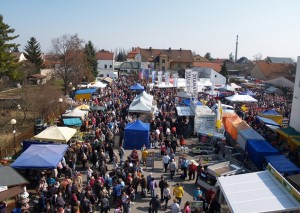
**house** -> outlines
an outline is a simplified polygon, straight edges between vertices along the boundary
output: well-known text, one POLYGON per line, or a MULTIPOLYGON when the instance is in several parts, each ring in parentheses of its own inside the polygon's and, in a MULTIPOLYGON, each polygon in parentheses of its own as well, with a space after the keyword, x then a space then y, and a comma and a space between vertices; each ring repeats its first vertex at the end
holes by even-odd
POLYGON ((198 72, 198 78, 201 78, 210 79, 210 82, 215 85, 225 85, 226 83, 226 78, 218 72, 211 68, 201 67, 193 67, 192 70, 198 72))
POLYGON ((103 50, 99 51, 96 53, 97 63, 98 77, 109 77, 113 78, 114 76, 114 53, 112 53, 108 51, 101 49, 103 50))
POLYGON ((294 90, 292 103, 292 107, 290 119, 290 126, 294 128, 298 131, 300 132, 300 94, 300 56, 298 56, 297 63, 297 69, 295 79, 294 90))
POLYGON ((195 61, 194 60, 193 67, 200 68, 210 68, 218 72, 220 72, 221 71, 222 63, 214 63, 207 61, 209 62, 203 62, 205 61, 201 62, 195 61))
POLYGON ((291 64, 295 64, 295 63, 291 58, 281 57, 270 57, 268 56, 265 60, 266 62, 273 63, 278 63, 291 64))
POLYGON ((258 61, 254 66, 251 71, 251 77, 254 78, 261 80, 267 81, 270 80, 280 77, 293 77, 295 72, 295 65, 291 64, 277 63, 271 63, 264 61, 258 61))
POLYGON ((247 60, 246 58, 242 58, 237 61, 238 62, 233 62, 229 60, 224 62, 227 69, 228 73, 229 76, 233 77, 240 76, 245 76, 243 77, 250 75, 252 69, 254 65, 253 64, 250 60, 247 60))
POLYGON ((209 60, 204 57, 203 57, 199 55, 195 55, 194 58, 194 62, 209 62, 209 60))
POLYGON ((279 86, 288 87, 293 89, 295 84, 295 77, 280 77, 270 80, 266 81, 266 83, 268 83, 279 86))
POLYGON ((135 48, 129 53, 127 57, 127 61, 141 62, 141 68, 151 67, 153 69, 160 71, 170 70, 173 71, 183 71, 187 68, 192 67, 193 61, 194 61, 193 57, 192 52, 191 50, 175 49, 154 49, 151 47, 147 49, 145 48, 135 48))
POLYGON ((11 52, 12 55, 18 59, 18 62, 22 62, 22 61, 26 60, 24 53, 20 52, 11 52))

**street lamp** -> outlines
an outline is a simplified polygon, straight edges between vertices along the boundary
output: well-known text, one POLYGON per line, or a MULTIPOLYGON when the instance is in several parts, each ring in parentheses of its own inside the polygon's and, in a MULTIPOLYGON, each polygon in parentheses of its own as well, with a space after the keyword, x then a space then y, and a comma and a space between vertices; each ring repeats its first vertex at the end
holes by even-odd
POLYGON ((60 114, 62 114, 62 111, 61 106, 63 101, 62 97, 61 99, 60 97, 58 101, 60 105, 60 114))
POLYGON ((17 155, 16 140, 16 123, 17 123, 16 119, 12 119, 11 118, 10 123, 13 127, 13 131, 14 141, 14 146, 15 158, 17 155))

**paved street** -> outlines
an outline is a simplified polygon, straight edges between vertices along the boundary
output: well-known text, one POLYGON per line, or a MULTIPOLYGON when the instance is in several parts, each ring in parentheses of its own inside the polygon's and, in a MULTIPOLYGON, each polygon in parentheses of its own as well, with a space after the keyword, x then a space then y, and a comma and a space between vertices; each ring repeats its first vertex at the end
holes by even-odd
MULTIPOLYGON (((170 172, 164 173, 162 161, 161 159, 155 158, 154 165, 155 169, 143 167, 143 173, 144 173, 146 177, 151 172, 157 181, 157 185, 159 181, 162 174, 163 175, 170 186, 171 193, 173 192, 173 188, 176 184, 177 183, 181 183, 184 189, 185 193, 181 203, 181 207, 182 209, 186 201, 191 201, 192 199, 193 192, 196 187, 194 183, 195 183, 195 180, 188 181, 188 177, 184 182, 180 177, 180 171, 178 172, 173 180, 170 179, 170 172)), ((146 198, 141 198, 140 195, 140 189, 139 187, 139 193, 136 195, 136 199, 132 208, 132 212, 144 212, 148 211, 149 203, 151 196, 149 193, 146 198)), ((176 162, 178 165, 178 160, 179 156, 184 152, 180 152, 180 148, 179 147, 179 152, 176 153, 176 162)), ((160 149, 156 149, 152 149, 148 150, 150 152, 152 151, 156 153, 160 153, 160 149)), ((196 138, 193 138, 188 140, 188 144, 197 140, 196 138)), ((131 150, 126 150, 126 156, 128 156, 131 152, 131 150)), ((193 159, 190 153, 186 153, 189 159, 193 159)), ((112 169, 112 164, 108 164, 109 171, 110 170, 112 169)), ((157 188, 156 193, 160 195, 160 190, 161 189, 157 188)), ((159 212, 170 212, 169 208, 167 211, 162 210, 159 212)), ((96 207, 96 212, 100 212, 98 207, 96 207)), ((83 179, 86 180, 86 177, 84 173, 83 175, 83 179)), ((112 207, 110 212, 114 212, 114 207, 113 209, 112 207)), ((171 199, 168 204, 169 206, 172 202, 172 201, 171 199)), ((172 196, 173 200, 174 196, 172 196)), ((191 147, 191 145, 188 146, 191 147)))

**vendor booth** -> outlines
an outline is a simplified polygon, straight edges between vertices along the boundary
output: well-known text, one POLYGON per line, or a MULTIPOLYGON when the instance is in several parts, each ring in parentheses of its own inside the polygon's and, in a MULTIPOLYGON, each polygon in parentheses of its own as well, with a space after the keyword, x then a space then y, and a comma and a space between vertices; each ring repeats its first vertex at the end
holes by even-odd
POLYGON ((251 128, 243 130, 239 130, 237 138, 237 142, 243 150, 245 150, 246 144, 248 140, 263 141, 265 141, 265 139, 258 133, 253 129, 251 128))
POLYGON ((201 106, 197 105, 195 107, 195 103, 191 102, 191 107, 195 113, 194 124, 194 133, 199 133, 199 130, 202 129, 214 129, 216 125, 216 115, 208 106, 204 105, 201 106), (194 110, 193 108, 194 105, 194 110))
POLYGON ((287 158, 286 156, 278 154, 279 155, 275 155, 265 156, 265 158, 266 162, 271 164, 275 169, 283 175, 291 175, 300 173, 300 168, 298 167, 287 158))
POLYGON ((62 117, 65 118, 82 118, 87 116, 88 115, 88 111, 78 109, 74 109, 74 110, 67 111, 66 113, 62 114, 62 117))
POLYGON ((77 101, 85 99, 86 100, 90 100, 92 97, 93 93, 94 93, 98 90, 96 89, 84 89, 82 90, 77 90, 75 93, 74 99, 77 101))
POLYGON ((221 177, 217 178, 219 186, 231 212, 238 213, 269 212, 298 212, 300 209, 300 193, 280 175, 272 166, 268 165, 268 171, 263 171, 237 175, 221 177))
POLYGON ((69 146, 64 144, 58 145, 37 145, 33 144, 16 159, 11 165, 11 167, 21 169, 56 169, 58 164, 62 159, 69 146))
POLYGON ((274 130, 278 129, 279 127, 280 129, 280 125, 278 123, 271 119, 259 116, 255 117, 266 126, 271 129, 274 130))
POLYGON ((134 121, 136 122, 129 123, 126 125, 124 133, 124 146, 123 144, 124 149, 133 149, 140 150, 144 144, 147 147, 151 146, 150 145, 149 134, 150 136, 150 124, 148 123, 144 123, 139 120, 134 121))
POLYGON ((79 118, 64 118, 63 121, 64 125, 67 126, 73 126, 78 127, 82 126, 82 120, 79 118))
POLYGON ((257 95, 250 90, 246 90, 246 91, 240 93, 240 95, 245 95, 253 96, 257 95))
MULTIPOLYGON (((190 106, 190 103, 191 99, 189 98, 185 99, 181 102, 185 105, 188 106, 190 106)), ((196 105, 197 105, 201 106, 202 104, 198 99, 196 105)), ((194 101, 193 98, 192 101, 194 101)))
POLYGON ((130 105, 128 110, 129 112, 142 113, 150 113, 152 110, 152 104, 151 106, 148 100, 147 102, 147 100, 143 98, 139 98, 139 99, 133 101, 130 105))
POLYGON ((233 102, 241 102, 245 103, 252 102, 256 102, 258 101, 249 95, 243 95, 235 94, 235 95, 228 97, 224 98, 227 100, 233 102))
POLYGON ((76 109, 88 111, 90 110, 90 106, 85 104, 82 104, 78 106, 74 109, 76 109))
POLYGON ((264 111, 260 113, 259 112, 259 116, 266 118, 268 118, 274 121, 278 124, 280 125, 282 124, 283 116, 276 111, 274 110, 268 110, 264 111))
POLYGON ((76 134, 77 130, 72 128, 66 127, 64 127, 50 126, 37 135, 36 135, 32 138, 36 140, 46 141, 50 141, 61 142, 66 143, 67 142, 76 134))
POLYGON ((265 161, 265 157, 271 155, 275 155, 279 154, 278 150, 274 148, 271 144, 266 141, 256 140, 248 140, 246 145, 245 149, 248 153, 248 156, 249 158, 259 170, 263 170, 263 165, 265 161))
POLYGON ((93 84, 88 84, 88 88, 104 88, 108 85, 102 82, 99 81, 93 84))
POLYGON ((237 120, 232 123, 233 124, 230 132, 228 132, 233 140, 237 140, 238 132, 242 130, 245 130, 251 128, 246 122, 242 120, 243 121, 239 121, 237 120))
POLYGON ((143 86, 138 83, 136 83, 136 84, 131 86, 130 89, 130 90, 139 91, 141 92, 144 91, 144 86, 143 86))
POLYGON ((276 131, 279 135, 279 140, 281 140, 289 144, 290 150, 292 151, 296 149, 299 145, 299 143, 297 143, 297 139, 295 138, 300 138, 300 133, 294 129, 295 128, 288 126, 290 127, 285 128, 281 128, 276 130, 276 131))

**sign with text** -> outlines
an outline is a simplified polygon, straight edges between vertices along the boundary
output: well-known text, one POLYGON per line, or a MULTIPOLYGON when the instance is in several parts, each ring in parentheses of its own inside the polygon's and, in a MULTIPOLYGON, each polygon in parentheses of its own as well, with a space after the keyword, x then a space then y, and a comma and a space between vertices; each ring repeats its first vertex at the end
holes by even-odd
POLYGON ((187 94, 192 94, 192 71, 191 69, 187 69, 185 72, 186 89, 187 94))
POLYGON ((154 170, 154 152, 149 152, 146 159, 146 167, 152 167, 154 170))
POLYGON ((197 85, 198 81, 197 83, 198 79, 198 72, 194 72, 196 71, 192 72, 192 93, 195 98, 197 98, 198 90, 198 83, 197 85))

